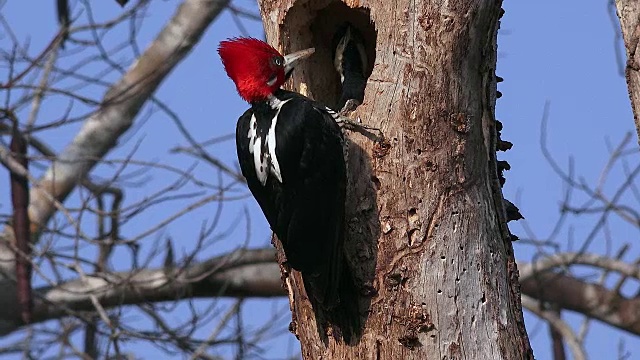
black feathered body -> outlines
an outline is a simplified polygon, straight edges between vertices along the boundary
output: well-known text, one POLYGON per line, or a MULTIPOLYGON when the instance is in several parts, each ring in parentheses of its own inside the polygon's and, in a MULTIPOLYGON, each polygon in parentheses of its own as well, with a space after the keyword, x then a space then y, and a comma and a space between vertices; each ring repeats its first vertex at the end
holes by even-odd
POLYGON ((348 100, 356 100, 358 105, 362 103, 364 99, 364 94, 367 81, 367 71, 368 63, 364 39, 361 33, 350 23, 346 21, 338 30, 334 36, 333 43, 333 50, 334 66, 339 74, 342 86, 342 94, 338 106, 341 110, 348 100))
POLYGON ((308 295, 328 308, 335 306, 339 300, 338 288, 344 261, 343 249, 344 229, 344 209, 346 181, 346 169, 343 154, 343 136, 335 118, 335 112, 299 94, 278 89, 271 100, 254 103, 238 120, 236 135, 237 152, 241 169, 250 190, 260 206, 271 227, 281 242, 289 265, 302 273, 308 295))

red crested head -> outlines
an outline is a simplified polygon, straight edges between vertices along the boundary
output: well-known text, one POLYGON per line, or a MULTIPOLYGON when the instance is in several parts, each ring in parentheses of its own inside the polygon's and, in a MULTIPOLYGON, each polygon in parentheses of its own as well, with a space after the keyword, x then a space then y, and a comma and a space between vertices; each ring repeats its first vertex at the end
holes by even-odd
POLYGON ((295 62, 312 54, 314 50, 313 48, 294 53, 283 57, 275 48, 260 40, 252 38, 235 38, 223 41, 219 45, 218 51, 228 76, 233 80, 241 97, 249 102, 264 101, 284 84, 293 69, 295 62))

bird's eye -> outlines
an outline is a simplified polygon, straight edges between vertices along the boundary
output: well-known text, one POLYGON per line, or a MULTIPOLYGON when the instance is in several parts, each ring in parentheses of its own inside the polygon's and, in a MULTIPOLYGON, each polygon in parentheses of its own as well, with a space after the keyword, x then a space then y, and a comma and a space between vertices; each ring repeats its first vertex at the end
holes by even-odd
POLYGON ((273 63, 277 66, 283 66, 283 59, 280 57, 274 57, 273 59, 273 63))

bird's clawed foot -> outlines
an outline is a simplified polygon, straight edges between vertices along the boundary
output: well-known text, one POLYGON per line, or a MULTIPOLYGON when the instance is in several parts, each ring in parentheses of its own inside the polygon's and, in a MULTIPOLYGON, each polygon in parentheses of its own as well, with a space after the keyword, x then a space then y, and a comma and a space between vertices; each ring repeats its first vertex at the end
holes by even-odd
POLYGON ((359 117, 354 121, 345 115, 353 111, 361 104, 359 100, 353 99, 349 99, 345 104, 338 114, 339 117, 337 121, 343 129, 357 132, 367 137, 372 140, 377 141, 381 141, 384 137, 382 131, 378 128, 373 127, 363 124, 359 117))

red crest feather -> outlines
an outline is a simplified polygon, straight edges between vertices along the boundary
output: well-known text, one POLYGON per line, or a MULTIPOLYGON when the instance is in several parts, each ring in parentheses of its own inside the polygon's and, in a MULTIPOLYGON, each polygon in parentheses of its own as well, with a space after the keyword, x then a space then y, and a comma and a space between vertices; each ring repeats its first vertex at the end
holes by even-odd
POLYGON ((218 51, 228 76, 233 80, 241 97, 249 102, 253 102, 265 100, 284 83, 285 77, 282 56, 277 50, 268 44, 258 39, 241 37, 222 41, 218 47, 218 51))

